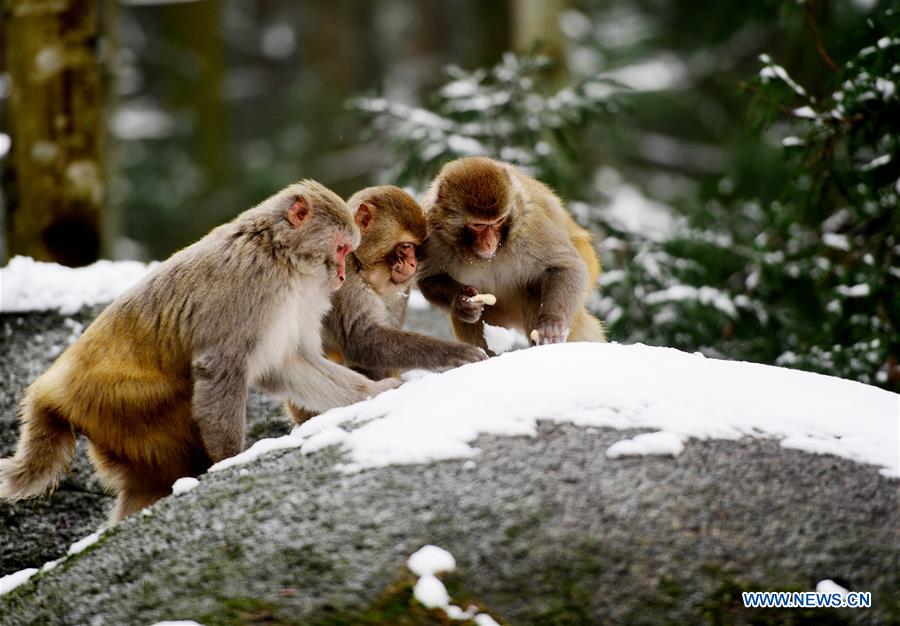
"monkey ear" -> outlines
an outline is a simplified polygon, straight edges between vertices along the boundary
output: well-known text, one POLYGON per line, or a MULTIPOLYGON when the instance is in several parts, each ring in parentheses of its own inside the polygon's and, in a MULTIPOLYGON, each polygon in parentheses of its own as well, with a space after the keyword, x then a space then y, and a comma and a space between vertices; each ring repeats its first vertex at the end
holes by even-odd
POLYGON ((365 232, 369 225, 373 217, 372 207, 370 205, 363 203, 358 208, 355 215, 355 222, 362 233, 365 232))
POLYGON ((308 215, 310 210, 306 199, 302 196, 297 196, 293 204, 289 208, 287 212, 287 218, 292 227, 297 228, 304 222, 308 215))

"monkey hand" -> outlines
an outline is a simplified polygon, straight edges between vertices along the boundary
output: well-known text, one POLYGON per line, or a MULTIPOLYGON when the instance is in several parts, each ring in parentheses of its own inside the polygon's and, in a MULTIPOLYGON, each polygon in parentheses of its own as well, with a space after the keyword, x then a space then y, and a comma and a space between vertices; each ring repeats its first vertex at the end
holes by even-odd
POLYGON ((451 313, 461 321, 467 323, 475 323, 480 319, 485 306, 483 302, 476 301, 472 301, 471 298, 479 293, 477 288, 469 286, 463 286, 453 300, 451 313))
POLYGON ((390 377, 373 382, 371 394, 373 397, 385 391, 399 387, 402 383, 401 379, 398 378, 390 377))
POLYGON ((458 367, 470 363, 480 362, 488 358, 487 353, 482 349, 478 347, 460 343, 453 343, 448 350, 448 359, 447 364, 451 367, 458 367))
POLYGON ((566 342, 569 333, 569 329, 565 322, 561 317, 547 317, 539 318, 536 328, 532 332, 530 336, 532 345, 542 345, 560 343, 566 342))

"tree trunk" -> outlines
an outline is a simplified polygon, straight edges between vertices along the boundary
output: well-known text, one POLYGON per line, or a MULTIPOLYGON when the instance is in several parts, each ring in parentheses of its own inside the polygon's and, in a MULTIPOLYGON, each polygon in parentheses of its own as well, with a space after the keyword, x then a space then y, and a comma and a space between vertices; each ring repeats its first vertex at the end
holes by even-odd
POLYGON ((75 266, 89 264, 100 255, 100 226, 105 193, 102 154, 102 88, 100 68, 96 52, 98 37, 96 0, 6 0, 3 23, 7 66, 12 82, 10 111, 13 146, 11 175, 5 177, 8 204, 7 231, 9 253, 75 266))

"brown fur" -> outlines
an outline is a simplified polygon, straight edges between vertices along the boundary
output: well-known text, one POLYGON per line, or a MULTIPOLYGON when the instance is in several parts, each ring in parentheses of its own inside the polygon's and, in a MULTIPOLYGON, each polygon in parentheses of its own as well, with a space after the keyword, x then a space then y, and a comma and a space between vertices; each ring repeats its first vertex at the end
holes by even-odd
POLYGON ((201 474, 212 463, 242 451, 244 443, 244 417, 248 385, 254 385, 320 409, 351 403, 396 384, 395 380, 378 385, 353 372, 323 360, 318 324, 340 275, 341 258, 336 246, 354 248, 360 239, 351 214, 341 199, 314 181, 303 181, 282 191, 168 259, 108 307, 55 363, 26 390, 22 405, 22 430, 16 456, 0 461, 0 496, 16 499, 35 496, 56 485, 73 455, 76 431, 90 440, 90 456, 101 478, 120 496, 110 520, 114 522, 169 493, 175 479, 201 474), (296 318, 295 306, 307 311, 300 323, 291 322, 285 312, 296 318))
POLYGON ((429 237, 424 247, 419 278, 420 289, 427 298, 450 313, 451 325, 458 339, 484 348, 483 323, 518 329, 527 335, 537 329, 543 342, 570 341, 606 341, 602 324, 587 311, 586 305, 601 269, 589 233, 577 224, 558 197, 545 185, 506 163, 478 156, 449 162, 432 184, 423 201, 429 224, 429 237), (472 234, 469 224, 502 219, 494 229, 499 241, 495 256, 487 259, 477 253, 478 234, 472 234), (478 292, 494 293, 499 300, 493 307, 469 302, 468 298, 478 292))
MULTIPOLYGON (((348 258, 348 276, 346 284, 332 296, 332 308, 323 323, 323 342, 326 352, 341 362, 374 379, 395 376, 408 369, 443 369, 483 359, 485 355, 473 347, 402 330, 410 288, 413 282, 411 275, 402 282, 394 282, 392 269, 397 263, 395 250, 400 243, 409 242, 418 246, 425 240, 427 224, 421 208, 413 198, 397 187, 383 186, 363 189, 347 201, 359 220, 361 206, 372 217, 363 231, 360 247, 348 258)), ((285 409, 296 424, 301 423, 317 413, 288 402, 285 409)))

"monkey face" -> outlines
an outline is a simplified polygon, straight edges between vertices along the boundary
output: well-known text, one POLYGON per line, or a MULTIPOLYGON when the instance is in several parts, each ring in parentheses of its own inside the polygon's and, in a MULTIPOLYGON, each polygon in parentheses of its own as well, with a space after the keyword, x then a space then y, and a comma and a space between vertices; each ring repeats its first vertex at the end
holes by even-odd
POLYGON ((415 274, 417 269, 416 248, 416 244, 411 241, 404 241, 397 244, 387 259, 390 264, 391 274, 391 281, 396 284, 403 284, 412 278, 415 274))
POLYGON ((507 228, 508 218, 505 216, 492 220, 467 221, 463 228, 465 241, 476 256, 482 259, 492 259, 497 253, 499 248, 502 244, 507 228))

